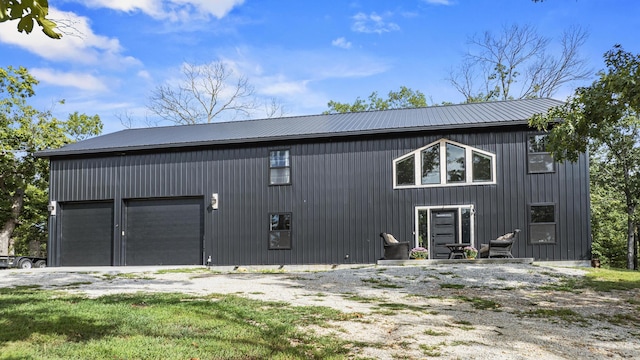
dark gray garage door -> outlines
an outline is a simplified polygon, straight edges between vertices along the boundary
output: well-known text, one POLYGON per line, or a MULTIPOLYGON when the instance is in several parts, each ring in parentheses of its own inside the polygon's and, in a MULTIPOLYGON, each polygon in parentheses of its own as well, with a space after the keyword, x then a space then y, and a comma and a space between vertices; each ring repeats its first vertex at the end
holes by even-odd
POLYGON ((113 253, 113 202, 88 202, 86 203, 66 203, 60 204, 61 215, 61 231, 60 266, 107 266, 112 265, 113 253))
POLYGON ((203 263, 202 256, 203 220, 203 198, 180 198, 178 199, 139 200, 130 200, 126 202, 126 228, 124 238, 126 253, 126 265, 198 265, 203 263))

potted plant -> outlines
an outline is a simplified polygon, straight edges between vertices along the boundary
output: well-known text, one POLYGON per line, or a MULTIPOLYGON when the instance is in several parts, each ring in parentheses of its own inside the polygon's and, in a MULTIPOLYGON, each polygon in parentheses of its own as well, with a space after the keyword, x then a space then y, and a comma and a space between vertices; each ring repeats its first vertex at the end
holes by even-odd
POLYGON ((426 248, 422 247, 414 247, 410 252, 410 258, 413 259, 426 259, 428 256, 428 251, 426 248))
POLYGON ((466 246, 463 250, 465 254, 465 256, 469 259, 474 259, 476 258, 478 254, 478 250, 472 246, 466 246))

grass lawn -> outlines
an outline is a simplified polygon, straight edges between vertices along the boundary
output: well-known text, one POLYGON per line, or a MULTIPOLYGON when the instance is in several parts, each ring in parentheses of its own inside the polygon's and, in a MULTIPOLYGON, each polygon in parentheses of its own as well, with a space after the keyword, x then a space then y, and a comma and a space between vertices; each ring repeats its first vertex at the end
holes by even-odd
POLYGON ((309 325, 328 326, 330 320, 351 320, 349 315, 324 307, 295 307, 284 303, 255 301, 231 295, 214 295, 199 297, 180 294, 141 294, 105 296, 94 299, 31 287, 0 289, 0 359, 264 359, 328 359, 345 357, 351 344, 332 337, 318 335, 301 329, 296 325, 309 325))

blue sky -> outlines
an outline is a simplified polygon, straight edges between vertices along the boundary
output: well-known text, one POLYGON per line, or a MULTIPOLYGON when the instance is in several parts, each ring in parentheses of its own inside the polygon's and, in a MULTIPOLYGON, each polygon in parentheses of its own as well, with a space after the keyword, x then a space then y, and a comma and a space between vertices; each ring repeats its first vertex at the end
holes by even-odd
MULTIPOLYGON (((57 117, 64 118, 73 111, 100 115, 105 125, 104 133, 123 129, 117 116, 134 118, 141 127, 145 118, 154 120, 146 107, 151 91, 161 84, 174 83, 179 79, 182 64, 222 61, 237 74, 246 76, 261 99, 277 98, 288 116, 320 113, 327 109, 327 101, 352 102, 358 97, 365 98, 374 90, 383 95, 402 86, 423 92, 432 104, 463 101, 462 97, 446 79, 452 68, 461 63, 465 52, 469 49, 468 37, 488 31, 498 33, 502 27, 514 24, 534 26, 540 34, 554 40, 551 50, 556 49, 562 31, 573 25, 581 26, 591 34, 580 51, 595 71, 603 68, 602 55, 617 43, 633 53, 640 53, 640 0, 545 0, 542 4, 526 0, 393 0, 347 1, 273 0, 50 0, 50 18, 69 20, 80 35, 68 35, 59 40, 47 39, 38 28, 30 35, 17 33, 15 22, 0 23, 0 66, 25 66, 41 81, 32 103, 39 108, 52 108, 57 117), (64 105, 54 105, 60 99, 66 100, 64 105)), ((554 97, 563 100, 578 86, 590 83, 584 82, 564 87, 554 97)), ((265 117, 258 110, 253 118, 265 117)))

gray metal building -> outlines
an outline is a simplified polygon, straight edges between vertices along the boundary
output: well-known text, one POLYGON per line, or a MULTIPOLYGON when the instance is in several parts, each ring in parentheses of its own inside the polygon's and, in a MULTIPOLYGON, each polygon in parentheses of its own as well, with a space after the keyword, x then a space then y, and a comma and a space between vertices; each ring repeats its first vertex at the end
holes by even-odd
POLYGON ((541 260, 581 260, 590 258, 590 246, 588 158, 584 155, 575 163, 554 163, 544 148, 544 136, 527 127, 527 118, 561 103, 551 98, 329 115, 306 116, 195 125, 123 130, 43 152, 38 155, 50 158, 50 213, 48 254, 50 266, 188 264, 236 265, 373 263, 384 255, 379 232, 390 232, 398 238, 429 247, 432 259, 448 255, 443 243, 470 242, 476 246, 518 227, 522 231, 512 253, 517 257, 531 257, 541 260))

